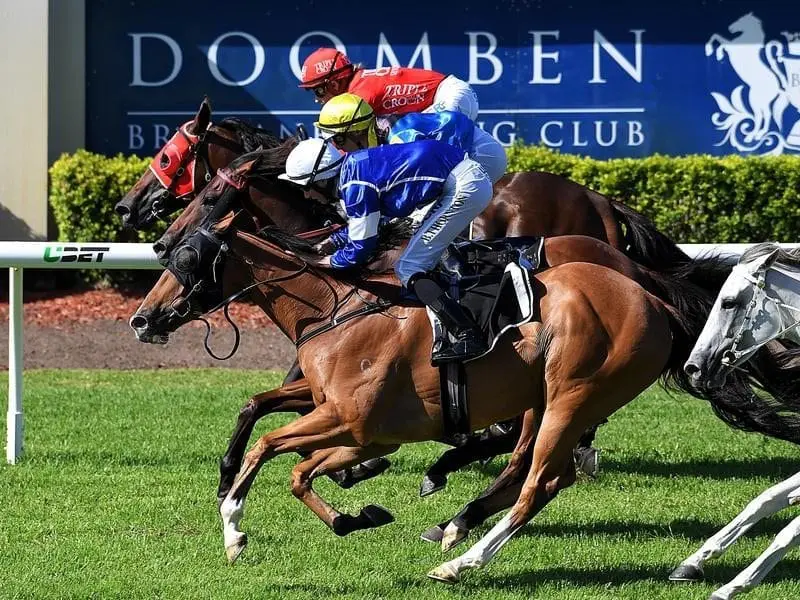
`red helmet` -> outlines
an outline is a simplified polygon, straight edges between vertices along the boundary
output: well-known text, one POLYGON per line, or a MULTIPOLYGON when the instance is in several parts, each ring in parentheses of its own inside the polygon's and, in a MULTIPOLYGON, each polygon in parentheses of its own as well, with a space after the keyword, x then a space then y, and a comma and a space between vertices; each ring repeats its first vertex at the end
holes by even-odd
POLYGON ((315 88, 333 79, 339 79, 347 73, 352 71, 354 67, 346 55, 335 48, 319 48, 310 55, 304 62, 301 72, 301 82, 298 87, 305 88, 315 88))

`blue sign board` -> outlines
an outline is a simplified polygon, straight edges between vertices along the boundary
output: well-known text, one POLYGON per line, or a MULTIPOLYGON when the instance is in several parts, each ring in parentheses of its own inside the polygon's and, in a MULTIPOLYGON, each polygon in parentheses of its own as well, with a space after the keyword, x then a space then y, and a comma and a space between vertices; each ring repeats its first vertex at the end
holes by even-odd
POLYGON ((150 0, 87 0, 87 147, 96 152, 152 155, 178 125, 191 117, 205 94, 210 98, 216 119, 236 115, 279 133, 303 123, 312 132, 318 109, 311 92, 297 88, 302 62, 318 46, 335 46, 367 68, 397 65, 429 68, 470 81, 480 100, 479 124, 505 145, 519 140, 597 157, 635 157, 658 153, 762 154, 800 153, 800 32, 800 12, 781 0, 717 1, 675 0, 670 3, 508 0, 496 3, 468 0, 458 3, 409 0, 399 5, 305 0, 286 2, 188 0, 167 3, 150 0))

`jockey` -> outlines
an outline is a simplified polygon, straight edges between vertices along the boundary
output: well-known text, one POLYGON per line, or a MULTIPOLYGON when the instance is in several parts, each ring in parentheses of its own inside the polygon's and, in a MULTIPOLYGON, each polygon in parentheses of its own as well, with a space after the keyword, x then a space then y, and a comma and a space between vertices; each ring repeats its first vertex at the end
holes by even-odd
POLYGON ((336 269, 348 268, 364 263, 377 246, 380 219, 403 218, 425 205, 433 205, 394 266, 395 272, 405 288, 413 293, 437 315, 444 326, 455 337, 455 342, 447 340, 432 353, 433 364, 477 357, 488 349, 484 338, 471 318, 430 273, 446 248, 457 236, 488 204, 492 195, 492 185, 482 167, 457 148, 436 140, 423 140, 406 144, 387 145, 342 154, 326 141, 315 138, 299 142, 286 159, 286 172, 278 177, 304 187, 306 198, 324 203, 342 200, 348 220, 346 239, 332 255, 318 263, 336 269))
POLYGON ((449 110, 463 113, 473 121, 478 117, 478 97, 470 85, 452 75, 445 75, 432 70, 404 67, 385 67, 374 69, 365 69, 359 65, 353 65, 345 54, 333 48, 319 48, 306 59, 302 67, 300 88, 313 90, 317 102, 324 104, 334 97, 345 92, 355 93, 367 101, 377 115, 400 114, 411 112, 429 112, 449 110))
POLYGON ((489 134, 476 125, 460 112, 444 111, 433 113, 410 113, 400 116, 376 117, 370 105, 355 94, 346 93, 335 97, 324 105, 315 124, 324 137, 330 137, 335 145, 346 152, 387 143, 404 143, 421 139, 438 139, 463 150, 485 169, 492 182, 496 183, 505 173, 507 165, 507 156, 503 147, 489 134))

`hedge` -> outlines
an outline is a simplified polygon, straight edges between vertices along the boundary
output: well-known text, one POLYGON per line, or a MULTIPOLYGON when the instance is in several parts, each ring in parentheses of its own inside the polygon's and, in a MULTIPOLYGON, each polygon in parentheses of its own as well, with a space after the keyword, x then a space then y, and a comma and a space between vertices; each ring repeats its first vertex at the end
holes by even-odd
MULTIPOLYGON (((509 149, 509 171, 542 170, 563 175, 608 196, 625 202, 646 215, 668 236, 680 243, 717 242, 796 241, 800 233, 800 156, 755 157, 694 155, 681 157, 657 155, 641 159, 596 160, 588 157, 559 153, 543 147, 517 145, 509 149)), ((50 170, 50 201, 59 232, 59 239, 65 241, 154 241, 164 228, 144 233, 123 232, 113 206, 134 184, 146 169, 149 159, 120 155, 110 158, 84 151, 58 158, 50 170)))

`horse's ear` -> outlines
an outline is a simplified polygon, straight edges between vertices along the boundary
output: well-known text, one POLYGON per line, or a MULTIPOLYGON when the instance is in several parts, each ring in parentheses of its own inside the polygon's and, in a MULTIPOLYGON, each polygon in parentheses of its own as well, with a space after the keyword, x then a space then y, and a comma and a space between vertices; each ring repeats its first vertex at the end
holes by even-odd
POLYGON ((211 123, 211 109, 209 97, 205 95, 193 122, 193 133, 199 134, 205 131, 211 123))
POLYGON ((764 263, 764 268, 768 268, 772 266, 776 261, 779 257, 781 253, 780 247, 776 247, 767 257, 764 263))
POLYGON ((236 174, 242 176, 247 176, 259 162, 262 158, 261 155, 254 152, 251 157, 247 159, 243 162, 238 165, 235 170, 236 174))

